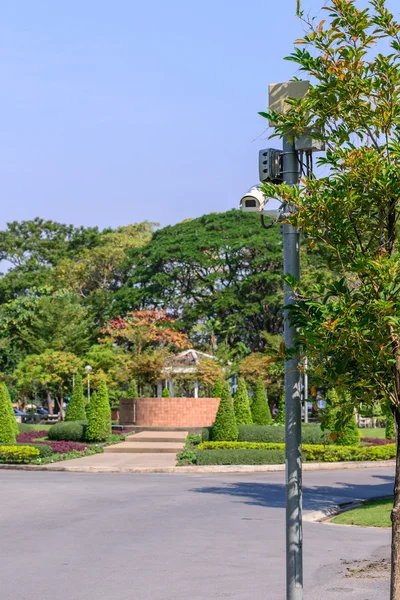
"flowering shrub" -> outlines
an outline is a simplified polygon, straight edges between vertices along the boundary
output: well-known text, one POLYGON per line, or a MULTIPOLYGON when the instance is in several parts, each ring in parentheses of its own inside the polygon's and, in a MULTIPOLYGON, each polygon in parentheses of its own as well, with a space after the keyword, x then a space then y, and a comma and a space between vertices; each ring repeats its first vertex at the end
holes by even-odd
POLYGON ((54 453, 58 453, 62 454, 67 453, 74 451, 82 452, 86 450, 87 446, 83 444, 77 442, 65 441, 47 441, 43 443, 51 447, 51 448, 54 453))
POLYGON ((393 444, 396 442, 393 440, 374 438, 361 438, 361 442, 362 442, 371 446, 380 446, 389 444, 393 444))
POLYGON ((48 433, 48 431, 44 430, 37 431, 33 430, 34 431, 27 431, 19 434, 17 438, 17 442, 22 443, 32 443, 34 440, 47 437, 48 433))

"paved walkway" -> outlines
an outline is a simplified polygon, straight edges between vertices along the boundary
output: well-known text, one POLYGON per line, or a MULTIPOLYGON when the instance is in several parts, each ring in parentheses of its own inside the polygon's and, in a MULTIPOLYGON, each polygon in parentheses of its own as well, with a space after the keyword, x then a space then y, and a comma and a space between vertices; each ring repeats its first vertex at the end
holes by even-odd
MULTIPOLYGON (((1 600, 54 600, 56 590, 57 600, 203 600, 282 600, 285 596, 285 552, 284 473, 271 473, 244 475, 140 475, 5 471, 1 472, 0 555, 1 600)), ((304 566, 305 600, 385 600, 389 597, 387 564, 390 548, 390 531, 304 522, 304 566)), ((305 513, 352 500, 389 495, 393 490, 393 469, 370 469, 352 471, 304 472, 304 505, 305 513)))
POLYGON ((125 441, 115 445, 106 447, 104 453, 66 461, 48 466, 55 470, 61 467, 75 470, 116 471, 138 468, 163 468, 176 466, 176 454, 183 449, 188 432, 184 431, 171 431, 165 432, 149 431, 127 436, 125 441))

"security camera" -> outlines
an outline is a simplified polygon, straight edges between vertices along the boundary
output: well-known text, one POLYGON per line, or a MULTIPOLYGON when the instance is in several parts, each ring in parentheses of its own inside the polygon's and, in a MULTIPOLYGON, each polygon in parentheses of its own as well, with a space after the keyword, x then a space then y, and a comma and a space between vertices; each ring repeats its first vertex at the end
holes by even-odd
POLYGON ((240 201, 240 207, 243 212, 251 212, 262 213, 269 199, 261 190, 259 186, 256 185, 251 188, 242 198, 240 201))

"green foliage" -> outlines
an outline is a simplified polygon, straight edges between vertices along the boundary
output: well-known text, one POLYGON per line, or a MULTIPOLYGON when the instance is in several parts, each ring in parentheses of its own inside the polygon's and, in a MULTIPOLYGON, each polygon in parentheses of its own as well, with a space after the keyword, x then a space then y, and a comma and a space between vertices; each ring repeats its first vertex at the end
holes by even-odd
POLYGON ((197 465, 249 465, 272 464, 285 464, 285 450, 271 450, 221 449, 219 450, 199 450, 197 453, 197 465))
POLYGON ((275 425, 279 425, 281 426, 285 425, 285 395, 283 391, 278 407, 278 411, 275 418, 275 425))
POLYGON ((251 412, 249 398, 245 382, 243 378, 239 378, 237 390, 235 394, 234 401, 234 409, 236 421, 237 425, 251 425, 253 421, 251 412))
POLYGON ((236 422, 235 414, 230 391, 229 384, 226 382, 223 387, 221 395, 221 398, 215 421, 213 428, 213 439, 217 441, 233 441, 237 440, 238 434, 238 428, 236 422))
POLYGON ((169 398, 171 395, 169 390, 166 386, 163 390, 162 395, 162 397, 167 398, 169 398))
POLYGON ((21 446, 12 445, 8 446, 0 446, 0 463, 28 463, 35 459, 40 457, 40 453, 39 449, 32 446, 21 446))
MULTIPOLYGON (((259 426, 254 425, 250 426, 238 426, 238 441, 245 442, 285 443, 285 428, 282 426, 259 426)), ((302 424, 302 440, 303 444, 332 444, 333 442, 328 433, 323 431, 319 425, 315 424, 302 424)), ((213 440, 213 427, 205 427, 202 431, 202 442, 208 442, 213 440)))
POLYGON ((50 440, 61 441, 73 441, 80 442, 85 440, 85 435, 87 424, 88 423, 84 420, 80 421, 67 421, 58 423, 52 426, 49 430, 48 437, 50 440))
POLYGON ((278 443, 271 443, 243 442, 237 441, 235 442, 203 442, 198 446, 198 450, 207 450, 230 449, 245 449, 252 450, 256 449, 261 450, 283 450, 286 444, 278 443))
POLYGON ((86 413, 85 409, 86 403, 83 391, 82 380, 82 376, 78 373, 75 378, 75 385, 72 394, 71 399, 68 405, 66 412, 65 421, 84 421, 86 418, 86 413))
MULTIPOLYGON (((269 445, 260 445, 256 449, 255 444, 251 444, 249 448, 239 443, 222 444, 222 448, 217 447, 216 443, 211 443, 214 449, 200 449, 202 444, 197 451, 197 465, 211 465, 216 464, 231 465, 276 464, 285 464, 285 454, 284 445, 273 444, 269 445)), ((389 444, 384 446, 374 447, 347 447, 307 445, 303 446, 303 460, 310 462, 371 461, 377 461, 393 459, 396 455, 396 444, 389 444)))
POLYGON ((88 416, 88 423, 86 431, 86 440, 89 441, 98 442, 105 441, 111 433, 111 412, 108 397, 108 392, 106 382, 102 381, 94 399, 92 398, 90 403, 91 405, 88 416))
POLYGON ((264 383, 262 379, 258 379, 255 390, 251 407, 252 418, 254 425, 264 426, 268 425, 272 425, 273 422, 268 402, 265 391, 264 383))
POLYGON ((301 333, 298 342, 308 359, 314 384, 350 390, 349 399, 341 395, 343 421, 348 420, 360 403, 371 403, 377 398, 388 398, 394 406, 400 407, 399 367, 400 349, 400 315, 399 311, 400 255, 398 245, 400 166, 400 67, 400 25, 388 9, 386 0, 374 0, 359 8, 359 2, 329 1, 326 19, 319 24, 312 16, 304 18, 305 35, 299 40, 289 58, 305 79, 312 82, 306 95, 300 99, 291 99, 286 114, 269 113, 263 114, 272 121, 276 135, 281 137, 289 132, 296 139, 312 128, 312 137, 326 144, 328 152, 318 161, 325 173, 318 179, 311 173, 302 178, 300 186, 266 184, 262 189, 267 196, 284 199, 294 208, 290 223, 301 230, 312 246, 322 245, 329 249, 330 266, 335 270, 335 280, 303 290, 294 279, 286 281, 296 289, 297 302, 291 309, 291 322, 301 333))
POLYGON ((201 441, 201 436, 189 434, 186 439, 185 443, 184 448, 177 456, 177 466, 195 464, 197 460, 197 454, 196 449, 201 441))
POLYGON ((326 395, 326 407, 323 415, 323 419, 322 423, 324 427, 335 433, 336 444, 341 446, 358 445, 360 440, 359 431, 353 413, 348 414, 347 407, 352 407, 352 403, 348 393, 339 395, 335 389, 331 388, 326 395))
POLYGON ((130 384, 130 386, 127 392, 127 397, 130 398, 135 399, 139 397, 138 389, 136 380, 134 379, 133 379, 130 384))
POLYGON ((11 401, 8 390, 4 382, 0 382, 0 443, 14 443, 18 434, 18 426, 15 418, 11 401))
POLYGON ((213 393, 212 391, 213 398, 221 398, 222 396, 225 383, 221 380, 217 379, 219 380, 216 380, 213 388, 213 393))
POLYGON ((391 404, 387 399, 386 401, 382 403, 382 409, 384 414, 386 418, 385 433, 385 438, 391 440, 395 440, 395 435, 394 416, 391 404))
POLYGON ((347 423, 343 430, 339 433, 336 442, 337 445, 344 446, 357 446, 360 441, 360 436, 359 432, 354 415, 353 415, 347 423))

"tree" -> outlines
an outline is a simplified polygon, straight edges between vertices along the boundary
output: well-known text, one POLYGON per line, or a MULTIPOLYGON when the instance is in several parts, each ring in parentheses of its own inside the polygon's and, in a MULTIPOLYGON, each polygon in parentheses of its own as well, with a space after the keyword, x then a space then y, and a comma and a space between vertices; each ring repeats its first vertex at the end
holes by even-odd
POLYGON ((72 394, 71 399, 68 405, 66 412, 65 421, 74 421, 85 420, 86 416, 85 407, 86 403, 83 391, 82 380, 82 376, 78 373, 75 378, 75 383, 72 394))
POLYGON ((275 425, 284 426, 285 424, 285 395, 283 391, 278 407, 278 411, 276 415, 274 423, 275 425))
POLYGON ((14 414, 10 397, 8 390, 4 382, 0 382, 0 443, 7 444, 12 444, 16 442, 16 438, 18 434, 18 428, 14 414))
POLYGON ((163 390, 162 395, 162 397, 167 398, 169 398, 171 395, 169 390, 166 386, 163 390))
POLYGON ((120 286, 127 268, 126 263, 128 249, 138 248, 150 242, 154 228, 157 224, 146 222, 119 227, 114 232, 107 231, 101 235, 97 246, 84 248, 77 258, 65 258, 58 263, 54 272, 54 278, 58 286, 72 291, 81 297, 86 298, 92 294, 99 292, 105 294, 110 291, 116 290, 120 286))
POLYGON ((229 384, 226 382, 221 387, 217 386, 217 392, 219 392, 221 398, 215 421, 213 428, 213 441, 236 441, 238 437, 238 429, 235 416, 229 384))
POLYGON ((62 418, 62 411, 63 401, 66 392, 72 388, 72 381, 73 375, 81 370, 83 366, 82 360, 73 354, 68 352, 59 352, 50 350, 38 355, 31 355, 26 357, 18 366, 14 374, 19 392, 23 394, 31 394, 41 390, 46 393, 49 409, 51 409, 51 396, 54 395, 58 405, 60 416, 62 418))
POLYGON ((138 398, 139 397, 137 384, 136 380, 133 379, 130 383, 130 385, 127 392, 127 397, 134 399, 138 398))
POLYGON ((0 260, 10 262, 12 267, 0 280, 0 303, 8 301, 26 293, 30 290, 48 285, 52 277, 52 269, 62 259, 66 257, 72 258, 78 255, 83 248, 94 247, 99 243, 100 233, 97 227, 91 228, 76 227, 38 218, 37 218, 33 220, 8 223, 6 229, 0 232, 0 260))
POLYGON ((233 402, 236 421, 237 425, 250 425, 253 423, 251 414, 249 398, 245 382, 243 378, 239 378, 238 385, 233 402))
POLYGON ((273 422, 266 394, 263 380, 260 378, 257 382, 253 399, 251 406, 252 417, 254 425, 272 425, 273 422))
POLYGON ((105 336, 110 338, 114 343, 119 344, 127 348, 135 354, 140 355, 146 350, 162 347, 169 347, 183 349, 188 347, 189 343, 186 335, 176 330, 175 320, 167 316, 166 311, 156 310, 147 310, 145 311, 130 311, 123 317, 119 317, 106 324, 102 331, 105 336))
MULTIPOLYGON (((342 393, 341 416, 343 423, 353 420, 355 406, 386 396, 393 404, 396 423, 400 424, 400 314, 399 310, 400 258, 397 247, 399 210, 400 162, 400 25, 387 8, 385 0, 372 0, 367 8, 358 9, 355 1, 331 0, 326 7, 328 20, 318 23, 300 14, 306 29, 290 58, 312 82, 307 93, 302 99, 291 99, 284 115, 270 111, 266 116, 273 122, 277 136, 287 134, 297 139, 305 132, 326 145, 326 155, 318 161, 325 171, 319 179, 305 172, 298 187, 264 185, 264 193, 282 198, 297 209, 289 221, 301 229, 312 243, 328 246, 335 269, 340 275, 336 281, 305 292, 300 289, 297 302, 291 313, 291 322, 303 332, 299 340, 312 366, 314 380, 350 392, 349 397, 342 393)), ((394 505, 392 515, 392 553, 391 600, 400 599, 400 444, 398 444, 394 505)), ((286 280, 296 291, 299 285, 292 276, 286 280)))
POLYGON ((86 440, 93 442, 101 442, 107 440, 112 430, 111 411, 108 396, 108 392, 106 382, 103 380, 95 396, 91 398, 90 407, 88 414, 88 423, 86 431, 86 440))

